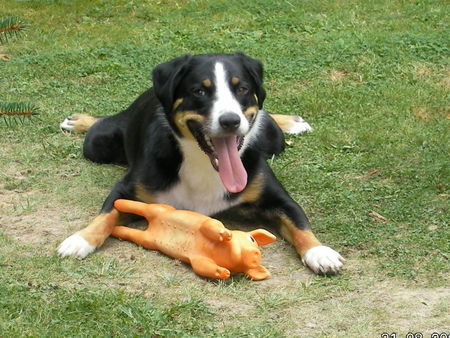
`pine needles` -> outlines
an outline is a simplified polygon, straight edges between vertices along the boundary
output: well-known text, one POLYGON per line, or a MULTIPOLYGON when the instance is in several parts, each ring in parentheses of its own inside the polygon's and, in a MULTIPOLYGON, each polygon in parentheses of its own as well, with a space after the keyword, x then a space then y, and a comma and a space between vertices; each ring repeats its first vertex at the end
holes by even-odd
POLYGON ((12 126, 12 124, 23 124, 25 121, 25 119, 33 115, 38 115, 38 107, 32 103, 28 102, 9 102, 1 103, 0 101, 0 117, 3 117, 4 121, 7 126, 12 126))
MULTIPOLYGON (((8 127, 14 125, 12 124, 24 123, 26 118, 37 114, 37 106, 29 102, 0 102, 0 117, 2 117, 8 127)), ((17 38, 26 26, 22 20, 14 16, 8 16, 6 17, 0 18, 0 44, 5 44, 12 38, 17 38)))
POLYGON ((23 30, 26 26, 24 22, 17 17, 13 16, 7 16, 9 17, 0 18, 0 43, 2 44, 6 43, 10 39, 14 37, 17 37, 23 30))

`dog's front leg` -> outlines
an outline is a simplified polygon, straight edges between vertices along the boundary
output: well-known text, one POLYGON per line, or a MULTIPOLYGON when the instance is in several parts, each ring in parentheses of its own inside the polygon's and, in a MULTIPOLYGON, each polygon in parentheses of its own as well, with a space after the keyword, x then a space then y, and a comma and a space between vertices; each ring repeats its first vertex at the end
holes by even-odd
POLYGON ((339 253, 327 246, 322 245, 320 241, 315 236, 309 226, 296 223, 296 218, 288 216, 286 211, 282 211, 278 216, 277 214, 280 235, 289 242, 293 244, 296 250, 301 257, 303 263, 311 269, 315 274, 335 274, 342 268, 344 259, 339 253))
POLYGON ((288 194, 281 185, 271 174, 266 179, 267 183, 262 192, 258 201, 254 204, 264 213, 275 219, 276 226, 281 236, 293 245, 298 253, 301 257, 303 263, 311 269, 315 274, 333 274, 339 272, 343 265, 344 259, 339 253, 327 246, 322 245, 312 232, 308 219, 303 210, 288 194))
POLYGON ((100 214, 86 227, 65 239, 59 246, 57 251, 59 256, 64 257, 70 256, 82 259, 102 245, 108 236, 109 237, 113 229, 118 223, 120 213, 114 208, 113 203, 117 199, 130 197, 123 193, 122 185, 120 181, 116 185, 108 197, 105 201, 100 214))

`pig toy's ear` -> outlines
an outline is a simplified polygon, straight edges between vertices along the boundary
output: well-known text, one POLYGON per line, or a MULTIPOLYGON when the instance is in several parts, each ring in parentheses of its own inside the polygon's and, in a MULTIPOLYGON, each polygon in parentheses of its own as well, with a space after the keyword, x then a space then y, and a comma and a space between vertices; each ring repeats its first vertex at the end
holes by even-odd
POLYGON ((255 239, 259 246, 261 246, 269 244, 275 241, 276 239, 276 237, 274 235, 267 231, 263 229, 258 229, 250 232, 250 235, 255 239))

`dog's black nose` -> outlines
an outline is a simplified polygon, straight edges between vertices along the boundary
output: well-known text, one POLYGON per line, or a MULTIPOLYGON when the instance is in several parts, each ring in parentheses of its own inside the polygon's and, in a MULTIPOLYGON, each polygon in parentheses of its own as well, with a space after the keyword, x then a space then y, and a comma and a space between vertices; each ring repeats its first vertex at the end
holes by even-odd
POLYGON ((240 120, 240 116, 235 113, 229 112, 220 116, 219 120, 220 126, 226 131, 230 131, 228 132, 234 131, 239 128, 241 119, 240 120))

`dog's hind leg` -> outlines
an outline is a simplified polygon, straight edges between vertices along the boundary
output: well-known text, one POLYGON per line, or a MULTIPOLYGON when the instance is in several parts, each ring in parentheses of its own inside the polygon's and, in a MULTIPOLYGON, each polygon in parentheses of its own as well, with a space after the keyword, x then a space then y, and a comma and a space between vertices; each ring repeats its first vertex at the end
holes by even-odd
POLYGON ((120 123, 119 115, 115 115, 99 119, 88 131, 83 144, 83 155, 90 160, 97 163, 112 163, 126 165, 127 161, 125 152, 124 137, 125 129, 124 125, 120 123))
POLYGON ((60 128, 64 131, 77 132, 87 132, 83 146, 83 153, 86 158, 94 162, 101 163, 112 163, 126 165, 127 161, 125 152, 124 139, 125 127, 128 119, 128 115, 125 111, 115 115, 104 117, 96 117, 85 114, 75 114, 67 118, 60 124, 60 128))
POLYGON ((295 115, 291 115, 275 114, 270 113, 270 115, 275 121, 284 133, 294 134, 298 134, 306 132, 312 131, 312 127, 304 119, 299 116, 295 115))
POLYGON ((85 114, 73 114, 65 119, 60 125, 60 128, 65 131, 78 132, 87 132, 100 118, 85 114))

